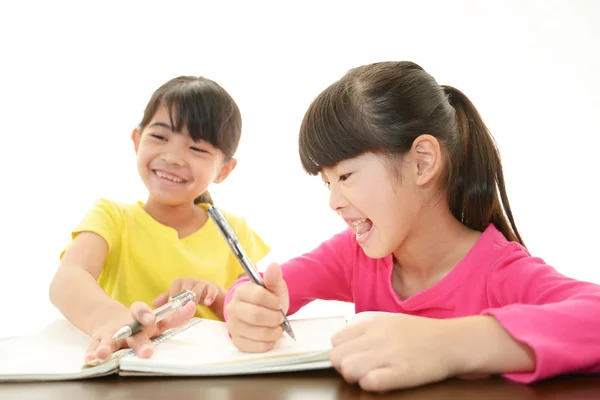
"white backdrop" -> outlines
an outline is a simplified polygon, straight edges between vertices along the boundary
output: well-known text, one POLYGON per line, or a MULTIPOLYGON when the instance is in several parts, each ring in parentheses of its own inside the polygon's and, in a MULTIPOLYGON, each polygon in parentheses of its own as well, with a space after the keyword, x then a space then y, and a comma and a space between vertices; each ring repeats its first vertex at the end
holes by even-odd
MULTIPOLYGON (((212 189, 213 198, 224 208, 245 215, 251 224, 275 249, 271 258, 281 261, 309 250, 344 227, 327 206, 327 192, 318 178, 303 174, 297 152, 297 133, 303 113, 314 96, 353 66, 381 60, 413 60, 435 76, 439 83, 457 86, 472 99, 498 141, 504 161, 508 190, 517 224, 530 250, 567 275, 600 283, 600 263, 597 257, 600 218, 597 211, 600 176, 598 167, 600 39, 600 1, 488 1, 298 2, 295 7, 272 2, 194 2, 104 1, 91 5, 87 2, 3 2, 0 8, 0 111, 2 119, 0 222, 0 305, 4 314, 0 322, 0 337, 34 331, 59 316, 48 300, 48 287, 71 230, 98 196, 124 201, 145 200, 146 193, 137 175, 133 148, 129 138, 151 93, 166 80, 182 74, 204 75, 222 84, 238 102, 243 116, 243 137, 237 157, 240 164, 229 179, 212 189)), ((349 313, 353 309, 345 304, 310 305, 301 315, 349 313)))

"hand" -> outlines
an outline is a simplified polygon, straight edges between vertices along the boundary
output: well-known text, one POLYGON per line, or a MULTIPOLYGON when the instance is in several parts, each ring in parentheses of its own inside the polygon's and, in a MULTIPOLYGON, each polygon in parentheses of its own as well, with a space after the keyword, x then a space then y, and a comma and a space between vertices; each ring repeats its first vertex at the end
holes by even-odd
POLYGON ((174 280, 168 292, 165 292, 161 294, 152 301, 152 305, 155 307, 159 307, 165 304, 169 301, 170 297, 184 290, 190 290, 196 294, 195 305, 202 304, 208 307, 223 321, 223 304, 226 293, 224 289, 209 281, 192 278, 179 278, 174 280))
POLYGON ((95 360, 104 360, 112 353, 122 348, 129 347, 136 351, 137 355, 143 358, 149 358, 153 353, 154 347, 150 339, 161 334, 168 329, 182 325, 194 316, 195 310, 195 306, 191 302, 179 309, 172 315, 155 324, 154 321, 155 318, 151 308, 146 304, 141 302, 137 302, 132 305, 130 310, 119 304, 122 309, 110 312, 110 318, 105 322, 92 331, 92 336, 84 359, 85 363, 95 360), (116 341, 111 338, 115 332, 124 325, 132 321, 133 318, 139 321, 147 328, 137 334, 127 338, 116 341))
POLYGON ((344 329, 332 338, 333 347, 330 356, 333 366, 344 378, 349 383, 357 383, 365 390, 382 392, 394 389, 413 387, 445 379, 458 374, 454 354, 449 354, 449 350, 452 346, 452 334, 445 330, 445 320, 432 319, 399 314, 391 315, 377 316, 367 321, 363 321, 344 329))
POLYGON ((265 272, 263 278, 266 288, 251 282, 244 283, 237 288, 226 308, 228 317, 227 326, 234 345, 241 351, 251 353, 264 352, 272 348, 278 339, 282 336, 283 330, 281 326, 283 319, 280 309, 286 314, 289 307, 289 299, 287 287, 282 275, 281 267, 277 264, 271 264, 265 272))

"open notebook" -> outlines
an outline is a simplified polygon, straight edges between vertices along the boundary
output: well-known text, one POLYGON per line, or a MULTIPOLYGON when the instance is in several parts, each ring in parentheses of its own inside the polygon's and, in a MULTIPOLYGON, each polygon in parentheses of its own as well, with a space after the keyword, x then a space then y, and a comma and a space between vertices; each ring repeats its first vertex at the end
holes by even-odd
POLYGON ((13 381, 66 380, 88 378, 112 374, 131 375, 215 376, 282 372, 330 368, 329 351, 331 347, 331 337, 355 318, 364 315, 359 314, 349 319, 345 317, 334 317, 290 320, 297 342, 284 335, 273 349, 262 354, 244 353, 237 350, 229 338, 224 322, 194 318, 182 327, 173 329, 154 339, 156 347, 153 356, 148 359, 138 358, 132 350, 125 349, 115 353, 102 363, 91 367, 83 365, 83 357, 90 338, 65 320, 57 320, 39 333, 0 341, 0 382, 13 381))

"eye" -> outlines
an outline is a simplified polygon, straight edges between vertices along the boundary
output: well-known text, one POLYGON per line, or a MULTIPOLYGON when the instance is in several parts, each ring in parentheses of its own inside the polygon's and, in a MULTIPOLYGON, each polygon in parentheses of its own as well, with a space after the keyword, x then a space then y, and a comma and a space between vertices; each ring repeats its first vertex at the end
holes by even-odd
POLYGON ((163 136, 155 134, 151 134, 151 136, 157 139, 162 141, 166 141, 167 139, 163 136))
POLYGON ((196 152, 201 153, 207 153, 209 152, 205 150, 198 147, 190 147, 190 149, 196 152))
POLYGON ((351 173, 346 173, 348 174, 344 174, 339 177, 339 181, 341 182, 345 181, 350 177, 351 173))
POLYGON ((323 182, 325 187, 328 189, 330 188, 330 182, 323 182))

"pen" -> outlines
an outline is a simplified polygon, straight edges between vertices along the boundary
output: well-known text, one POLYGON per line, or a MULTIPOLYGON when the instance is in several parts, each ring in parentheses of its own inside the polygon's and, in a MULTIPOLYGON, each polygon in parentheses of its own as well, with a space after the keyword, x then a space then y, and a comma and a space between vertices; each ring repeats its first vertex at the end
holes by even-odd
MULTIPOLYGON (((165 318, 183 306, 188 302, 194 300, 196 296, 195 293, 189 290, 185 290, 170 297, 169 302, 153 311, 155 316, 155 322, 158 322, 165 318)), ((133 335, 143 330, 144 326, 139 321, 135 320, 120 328, 113 336, 114 340, 122 339, 133 335)))
MULTIPOLYGON (((229 223, 222 213, 215 206, 210 206, 207 210, 208 214, 215 223, 244 270, 251 280, 255 283, 263 287, 266 287, 260 275, 257 271, 241 246, 240 242, 229 223)), ((295 340, 295 336, 288 320, 283 310, 280 310, 284 318, 282 326, 285 331, 291 338, 295 340)))

